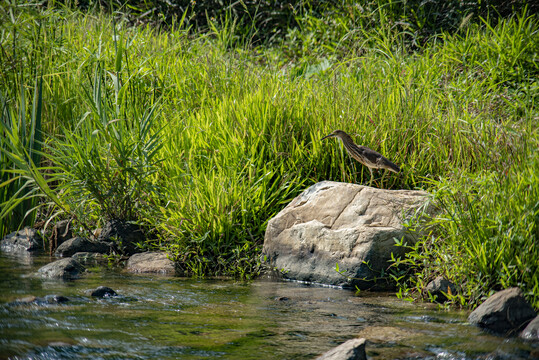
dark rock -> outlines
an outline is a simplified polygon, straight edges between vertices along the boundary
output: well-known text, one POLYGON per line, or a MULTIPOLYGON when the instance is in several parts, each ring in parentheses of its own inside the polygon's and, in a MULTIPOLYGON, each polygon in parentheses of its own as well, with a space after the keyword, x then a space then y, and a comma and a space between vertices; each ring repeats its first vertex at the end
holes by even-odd
POLYGON ((69 298, 66 297, 61 295, 47 295, 46 297, 45 295, 45 300, 47 303, 54 304, 59 304, 64 303, 69 301, 69 298))
POLYGON ((55 245, 53 249, 57 247, 66 241, 72 238, 73 238, 72 232, 71 229, 71 220, 63 220, 56 223, 53 228, 53 235, 52 235, 55 240, 55 245))
MULTIPOLYGON (((412 244, 417 240, 402 223, 421 214, 423 209, 428 209, 428 194, 420 191, 402 190, 383 190, 361 185, 324 181, 310 187, 297 197, 269 221, 264 238, 263 252, 271 268, 280 269, 286 278, 303 281, 347 287, 372 288, 381 272, 385 270, 392 254, 398 256, 404 253, 405 247, 396 247, 394 239, 404 239, 408 244, 412 244), (339 272, 335 271, 338 263, 339 272)), ((387 285, 378 281, 378 286, 387 285)))
POLYGON ((113 244, 115 251, 125 255, 132 255, 142 251, 135 245, 138 243, 142 243, 146 240, 144 234, 140 226, 123 220, 112 220, 107 222, 100 232, 98 240, 101 241, 113 244))
POLYGON ((366 360, 365 344, 366 340, 363 338, 359 339, 353 339, 346 342, 336 347, 317 358, 317 360, 366 360))
POLYGON ((523 298, 520 288, 511 288, 496 293, 490 297, 470 314, 468 318, 469 322, 483 328, 499 334, 510 335, 514 335, 524 327, 532 319, 537 315, 528 302, 523 298))
POLYGON ((539 316, 536 316, 527 326, 520 334, 520 338, 530 341, 539 342, 539 316))
POLYGON ((437 302, 444 302, 448 300, 446 294, 450 294, 455 295, 457 292, 455 285, 451 282, 445 279, 441 275, 428 284, 425 289, 425 291, 435 297, 437 302))
POLYGON ((2 251, 6 252, 17 253, 36 252, 42 250, 43 248, 41 236, 38 234, 37 230, 29 227, 25 227, 25 228, 19 231, 11 233, 4 237, 0 242, 0 247, 2 251))
POLYGON ((132 255, 128 260, 127 265, 127 271, 134 273, 156 273, 168 275, 172 275, 176 274, 176 268, 174 262, 168 258, 166 253, 162 252, 146 252, 132 255))
POLYGON ((110 252, 110 246, 105 243, 101 242, 94 242, 82 237, 76 237, 66 241, 58 247, 55 253, 55 256, 60 257, 70 257, 77 253, 81 252, 98 253, 105 254, 110 252))
POLYGON ((117 293, 112 289, 108 287, 104 286, 99 286, 99 287, 92 291, 91 291, 90 295, 94 297, 99 297, 101 298, 106 297, 110 297, 117 296, 117 293))
POLYGON ((58 260, 48 264, 39 269, 38 272, 42 277, 51 278, 58 278, 66 280, 78 278, 85 269, 79 262, 71 258, 63 258, 65 259, 58 260))

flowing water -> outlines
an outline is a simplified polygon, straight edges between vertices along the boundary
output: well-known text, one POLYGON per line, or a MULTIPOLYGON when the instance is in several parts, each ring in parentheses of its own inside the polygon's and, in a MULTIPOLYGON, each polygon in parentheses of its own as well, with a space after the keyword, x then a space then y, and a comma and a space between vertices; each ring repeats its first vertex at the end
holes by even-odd
POLYGON ((363 292, 358 297, 351 291, 287 282, 261 280, 245 283, 228 280, 198 280, 172 277, 128 275, 120 270, 93 269, 81 279, 67 282, 41 279, 32 275, 38 268, 51 260, 47 257, 17 258, 0 253, 0 359, 303 359, 311 359, 347 340, 359 336, 367 338, 367 356, 371 359, 532 359, 539 349, 517 339, 506 339, 486 334, 466 322, 467 312, 438 310, 429 304, 410 304, 389 294, 363 292), (101 285, 113 288, 120 296, 101 299, 93 298, 86 292, 101 285), (52 294, 65 296, 70 300, 63 303, 49 303, 52 294), (43 301, 23 302, 16 300, 35 295, 43 301))

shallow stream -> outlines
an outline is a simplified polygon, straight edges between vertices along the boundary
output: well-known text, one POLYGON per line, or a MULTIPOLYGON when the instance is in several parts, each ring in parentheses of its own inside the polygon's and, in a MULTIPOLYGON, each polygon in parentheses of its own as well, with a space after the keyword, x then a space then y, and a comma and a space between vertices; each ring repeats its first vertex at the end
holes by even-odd
POLYGON ((18 258, 0 254, 0 359, 303 359, 311 359, 347 340, 358 336, 367 338, 367 356, 372 359, 532 359, 539 349, 517 339, 506 339, 489 335, 466 323, 467 312, 438 310, 429 304, 412 304, 398 299, 392 294, 362 292, 358 297, 351 291, 287 282, 260 280, 244 283, 228 280, 198 280, 172 277, 128 275, 120 270, 94 269, 79 280, 65 282, 41 279, 32 275, 38 268, 51 261, 49 257, 18 258), (33 302, 23 304, 15 300, 29 296, 44 297, 59 294, 70 299, 64 303, 33 302), (114 289, 120 296, 101 299, 92 298, 86 291, 101 285, 114 289))

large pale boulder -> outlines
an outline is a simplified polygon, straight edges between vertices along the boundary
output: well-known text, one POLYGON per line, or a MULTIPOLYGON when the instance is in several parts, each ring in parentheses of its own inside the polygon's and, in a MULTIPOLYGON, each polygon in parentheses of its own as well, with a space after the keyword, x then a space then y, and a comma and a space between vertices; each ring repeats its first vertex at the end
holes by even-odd
POLYGON ((410 244, 416 241, 416 237, 405 229, 403 223, 413 217, 422 214, 428 203, 428 194, 420 191, 400 190, 382 190, 361 185, 324 181, 310 187, 297 197, 268 223, 264 242, 263 253, 270 266, 282 272, 286 278, 317 283, 350 287, 368 288, 374 285, 374 279, 387 269, 392 252, 402 254, 405 249, 395 246, 395 239, 403 239, 410 244), (337 263, 339 272, 335 271, 337 263))

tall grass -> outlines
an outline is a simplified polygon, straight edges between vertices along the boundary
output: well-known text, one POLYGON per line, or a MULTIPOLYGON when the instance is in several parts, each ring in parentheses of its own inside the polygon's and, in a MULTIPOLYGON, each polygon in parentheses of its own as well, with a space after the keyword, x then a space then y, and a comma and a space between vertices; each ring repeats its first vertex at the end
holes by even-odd
MULTIPOLYGON (((304 54, 300 62, 284 63, 285 54, 276 49, 251 48, 248 37, 231 39, 235 24, 233 18, 216 19, 210 34, 198 34, 186 29, 183 20, 166 32, 150 27, 128 27, 126 19, 90 13, 84 15, 70 10, 43 12, 12 6, 9 11, 28 22, 2 22, 4 58, 15 58, 15 54, 29 53, 10 68, 1 61, 9 75, 3 77, 2 90, 9 108, 21 100, 17 87, 35 80, 23 71, 37 55, 43 74, 43 162, 16 167, 20 177, 41 174, 56 202, 45 204, 46 213, 73 217, 90 230, 107 218, 118 217, 142 223, 157 234, 147 245, 170 250, 189 274, 201 276, 212 275, 253 276, 259 272, 258 258, 267 221, 306 187, 322 180, 364 182, 370 173, 350 159, 340 147, 319 140, 337 127, 353 134, 355 140, 389 156, 404 169, 400 176, 375 175, 375 185, 393 189, 435 189, 487 172, 501 177, 508 169, 526 168, 537 145, 536 108, 534 87, 537 19, 525 14, 494 26, 470 25, 462 36, 447 35, 445 39, 411 54, 403 48, 402 34, 392 28, 348 29, 350 39, 359 34, 364 39, 357 51, 327 58, 326 53, 304 54), (494 62, 493 51, 501 48, 507 51, 494 62), (486 38, 491 39, 487 46, 475 46, 486 38)), ((20 156, 20 148, 8 148, 2 154, 20 156)), ((2 210, 18 198, 7 196, 2 204, 2 210)), ((451 227, 444 228, 443 239, 452 237, 451 227)), ((477 182, 472 187, 488 188, 487 183, 477 182)), ((313 28, 324 25, 312 19, 313 28)), ((536 295, 533 285, 525 289, 536 295)))
POLYGON ((414 245, 408 246, 411 251, 396 261, 394 265, 405 265, 405 272, 416 273, 413 277, 394 276, 400 286, 399 295, 415 297, 436 276, 441 275, 455 283, 461 288, 461 292, 452 296, 453 303, 460 305, 477 306, 495 291, 515 286, 520 287, 535 308, 539 308, 539 250, 537 246, 539 239, 539 159, 535 153, 523 167, 515 166, 502 173, 485 171, 463 177, 457 181, 445 179, 436 182, 435 200, 442 210, 433 221, 433 233, 414 245))
POLYGON ((42 196, 35 184, 35 178, 29 174, 20 174, 18 170, 28 164, 39 164, 41 157, 41 148, 42 134, 41 130, 42 114, 42 76, 35 83, 31 112, 26 110, 26 90, 21 85, 20 94, 20 102, 14 106, 10 106, 7 99, 0 92, 0 100, 2 109, 0 115, 0 126, 2 130, 3 138, 0 147, 0 162, 1 166, 0 181, 0 202, 3 206, 0 213, 0 235, 5 234, 23 224, 33 225, 36 218, 36 209, 38 198, 42 196), (18 156, 9 156, 15 152, 18 156))

